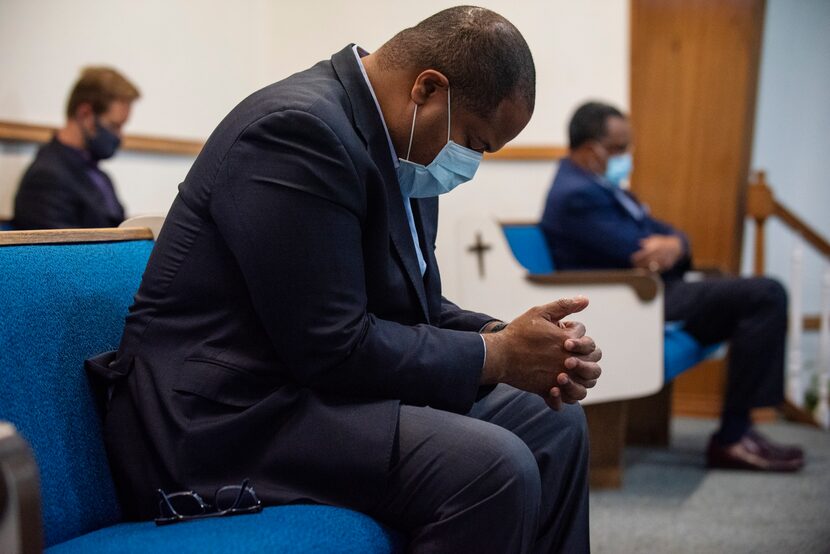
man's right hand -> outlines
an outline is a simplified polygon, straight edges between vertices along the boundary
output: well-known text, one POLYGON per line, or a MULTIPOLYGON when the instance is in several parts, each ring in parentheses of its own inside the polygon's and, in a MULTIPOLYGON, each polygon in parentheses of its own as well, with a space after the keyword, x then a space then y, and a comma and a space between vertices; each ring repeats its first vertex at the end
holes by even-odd
POLYGON ((569 299, 561 299, 545 305, 532 308, 514 320, 502 332, 483 335, 487 345, 487 357, 482 377, 483 385, 503 382, 520 389, 540 394, 553 409, 559 409, 562 402, 573 403, 583 399, 587 393, 587 388, 593 387, 601 372, 598 362, 601 357, 601 352, 590 337, 585 336, 585 328, 581 323, 561 321, 569 315, 581 311, 588 305, 588 298, 576 297, 569 299))

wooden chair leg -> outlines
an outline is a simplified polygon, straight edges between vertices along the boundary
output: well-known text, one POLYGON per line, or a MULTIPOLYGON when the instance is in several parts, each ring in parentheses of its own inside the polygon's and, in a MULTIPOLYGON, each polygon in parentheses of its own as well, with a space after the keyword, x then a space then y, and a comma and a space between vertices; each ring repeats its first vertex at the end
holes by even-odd
POLYGON ((661 391, 651 396, 628 401, 628 414, 626 436, 626 443, 632 445, 655 446, 668 447, 670 442, 670 429, 672 394, 672 383, 667 383, 661 391))
POLYGON ((590 483, 591 488, 620 488, 622 484, 623 458, 623 451, 625 444, 625 437, 627 413, 627 403, 623 401, 589 405, 584 407, 588 424, 591 450, 589 471, 590 483))

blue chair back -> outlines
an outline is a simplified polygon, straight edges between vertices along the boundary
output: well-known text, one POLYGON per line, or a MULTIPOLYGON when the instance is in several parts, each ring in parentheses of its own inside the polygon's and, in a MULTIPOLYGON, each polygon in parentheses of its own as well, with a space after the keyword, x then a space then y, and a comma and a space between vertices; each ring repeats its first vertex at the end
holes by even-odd
MULTIPOLYGON (((105 451, 99 414, 83 368, 85 358, 117 347, 127 314, 153 246, 152 239, 111 242, 0 246, 0 273, 3 285, 0 292, 0 419, 11 421, 32 447, 40 470, 43 521, 46 545, 50 546, 119 521, 121 516, 105 451)), ((107 230, 110 235, 119 231, 107 230)))
POLYGON ((539 226, 535 224, 504 224, 502 228, 512 252, 517 261, 532 274, 545 274, 554 271, 554 266, 547 242, 539 226))

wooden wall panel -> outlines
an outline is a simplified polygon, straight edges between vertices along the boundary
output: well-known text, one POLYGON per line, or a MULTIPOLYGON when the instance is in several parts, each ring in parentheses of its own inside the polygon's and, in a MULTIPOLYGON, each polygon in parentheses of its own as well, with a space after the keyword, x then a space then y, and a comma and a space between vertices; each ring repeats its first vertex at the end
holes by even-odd
MULTIPOLYGON (((745 196, 751 151, 764 7, 764 0, 631 0, 631 110, 635 145, 632 187, 657 217, 667 220, 689 234, 696 264, 735 272, 739 271, 745 196)), ((682 376, 675 387, 676 406, 683 412, 683 406, 695 406, 694 413, 703 414, 702 406, 719 406, 723 388, 723 364, 709 363, 706 367, 682 376)))

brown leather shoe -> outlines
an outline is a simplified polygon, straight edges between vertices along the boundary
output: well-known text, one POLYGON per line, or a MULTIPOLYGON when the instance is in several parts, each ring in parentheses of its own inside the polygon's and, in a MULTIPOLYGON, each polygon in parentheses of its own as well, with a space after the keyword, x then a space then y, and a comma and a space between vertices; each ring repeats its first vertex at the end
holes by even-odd
POLYGON ((751 433, 747 433, 738 442, 727 445, 722 445, 711 439, 707 451, 707 467, 714 468, 734 469, 777 472, 792 472, 801 469, 804 464, 803 454, 799 456, 787 456, 785 451, 774 451, 755 440, 751 433))
POLYGON ((766 455, 782 460, 804 459, 804 452, 802 448, 796 445, 790 445, 777 443, 773 442, 763 435, 754 429, 750 429, 746 434, 748 438, 755 442, 766 455))

